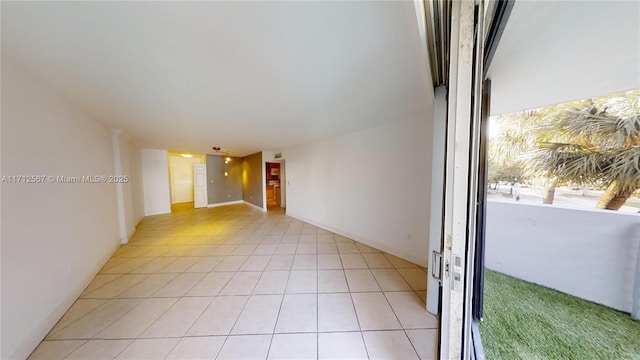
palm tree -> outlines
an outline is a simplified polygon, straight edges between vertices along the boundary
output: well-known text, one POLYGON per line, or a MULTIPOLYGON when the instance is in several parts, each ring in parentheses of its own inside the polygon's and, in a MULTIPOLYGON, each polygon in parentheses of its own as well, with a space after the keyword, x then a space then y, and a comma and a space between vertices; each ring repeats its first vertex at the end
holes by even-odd
POLYGON ((542 124, 535 132, 546 134, 546 139, 538 138, 537 148, 527 156, 526 167, 530 173, 536 173, 557 182, 589 183, 607 187, 603 196, 597 204, 597 208, 613 210, 617 210, 622 206, 635 190, 640 189, 640 90, 635 90, 619 95, 615 95, 557 106, 547 113, 542 124))
MULTIPOLYGON (((501 115, 493 119, 492 124, 499 127, 499 132, 491 139, 488 150, 489 160, 489 176, 504 181, 500 175, 505 172, 504 169, 508 169, 513 173, 519 174, 518 179, 525 180, 532 178, 540 178, 540 171, 527 166, 527 155, 537 150, 538 144, 550 140, 552 135, 545 122, 549 120, 546 113, 552 108, 542 108, 522 111, 501 115)), ((545 194, 543 200, 543 204, 553 204, 555 189, 558 180, 548 177, 545 182, 545 194)))

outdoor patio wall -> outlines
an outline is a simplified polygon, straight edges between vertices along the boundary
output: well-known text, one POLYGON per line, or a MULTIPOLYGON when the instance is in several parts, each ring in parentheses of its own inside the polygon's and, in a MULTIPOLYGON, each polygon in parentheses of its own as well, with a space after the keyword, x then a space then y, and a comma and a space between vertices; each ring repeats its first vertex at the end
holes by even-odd
POLYGON ((487 207, 486 242, 485 264, 487 268, 521 279, 548 287, 625 312, 631 311, 633 301, 632 296, 640 238, 640 215, 600 210, 583 210, 536 205, 527 205, 489 201, 487 207))

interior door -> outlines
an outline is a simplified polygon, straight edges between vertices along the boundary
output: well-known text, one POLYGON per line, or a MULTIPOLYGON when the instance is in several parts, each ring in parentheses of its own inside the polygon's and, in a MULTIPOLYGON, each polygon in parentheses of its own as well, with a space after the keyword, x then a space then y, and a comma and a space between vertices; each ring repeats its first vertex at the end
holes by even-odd
POLYGON ((194 207, 197 208, 207 207, 208 203, 207 186, 206 164, 193 164, 193 176, 194 180, 193 182, 194 186, 193 190, 194 198, 194 207))

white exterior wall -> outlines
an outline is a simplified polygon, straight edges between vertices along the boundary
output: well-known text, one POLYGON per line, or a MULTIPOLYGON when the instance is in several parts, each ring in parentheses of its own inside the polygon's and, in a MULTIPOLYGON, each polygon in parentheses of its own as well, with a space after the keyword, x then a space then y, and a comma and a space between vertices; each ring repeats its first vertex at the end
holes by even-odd
POLYGON ((639 215, 600 210, 582 210, 536 205, 514 204, 489 201, 487 207, 486 242, 486 267, 514 277, 555 289, 571 295, 605 305, 618 310, 630 312, 632 305, 632 295, 640 237, 639 227, 640 219, 639 215))

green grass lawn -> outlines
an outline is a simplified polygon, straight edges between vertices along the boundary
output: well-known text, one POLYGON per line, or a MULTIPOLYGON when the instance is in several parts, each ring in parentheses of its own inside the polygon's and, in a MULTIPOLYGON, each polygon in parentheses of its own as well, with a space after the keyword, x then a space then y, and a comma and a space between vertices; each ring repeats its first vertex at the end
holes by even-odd
POLYGON ((640 359, 640 321, 635 321, 627 314, 547 288, 487 270, 486 274, 484 294, 484 319, 480 325, 481 336, 487 359, 533 359, 557 359, 596 360, 640 359))

